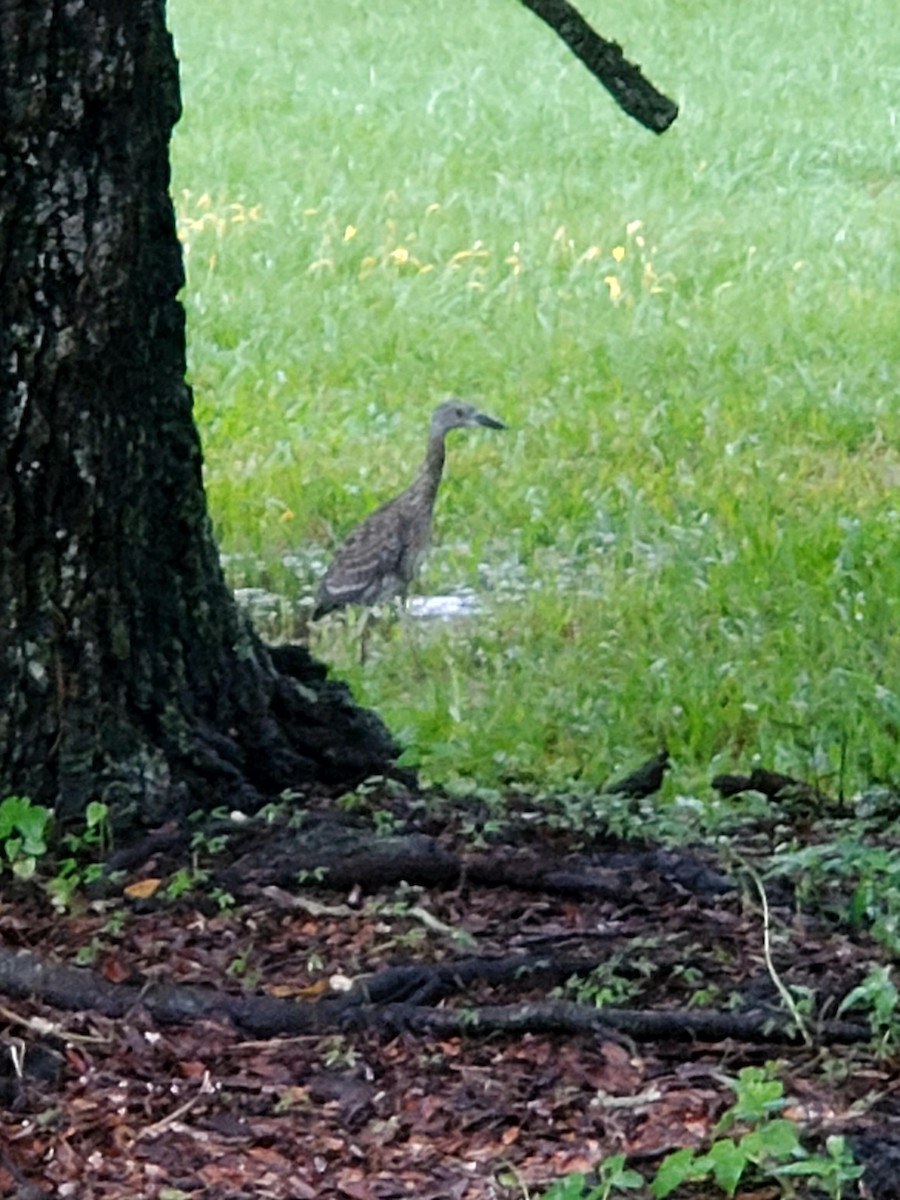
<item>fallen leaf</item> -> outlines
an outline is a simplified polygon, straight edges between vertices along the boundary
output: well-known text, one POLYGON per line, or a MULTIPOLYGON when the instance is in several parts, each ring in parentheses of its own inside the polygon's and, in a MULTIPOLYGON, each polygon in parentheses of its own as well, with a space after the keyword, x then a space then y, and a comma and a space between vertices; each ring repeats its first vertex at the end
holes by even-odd
POLYGON ((298 986, 286 984, 271 985, 267 990, 269 994, 277 998, 285 998, 298 997, 308 999, 314 999, 329 991, 329 981, 322 979, 305 986, 298 986))
POLYGON ((104 959, 102 966, 102 974, 105 979, 112 983, 121 983, 130 978, 132 972, 117 957, 109 956, 104 959))
POLYGON ((124 888, 124 895, 130 899, 147 899, 153 896, 160 886, 162 881, 160 878, 148 878, 129 885, 124 888))

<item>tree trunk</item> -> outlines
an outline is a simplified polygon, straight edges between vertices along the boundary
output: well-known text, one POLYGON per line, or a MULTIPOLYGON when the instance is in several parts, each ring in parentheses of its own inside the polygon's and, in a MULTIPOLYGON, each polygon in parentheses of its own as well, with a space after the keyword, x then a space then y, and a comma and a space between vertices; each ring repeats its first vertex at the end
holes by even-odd
POLYGON ((168 143, 179 109, 177 65, 165 25, 164 0, 107 0, 61 5, 45 0, 0 0, 0 450, 0 798, 13 791, 54 807, 64 821, 78 816, 92 798, 107 802, 118 827, 148 825, 193 807, 226 804, 252 807, 281 790, 319 780, 343 784, 389 768, 398 750, 377 718, 363 711, 299 648, 267 650, 240 614, 225 584, 209 522, 201 476, 202 459, 185 372, 184 313, 176 296, 184 280, 169 187, 168 143))

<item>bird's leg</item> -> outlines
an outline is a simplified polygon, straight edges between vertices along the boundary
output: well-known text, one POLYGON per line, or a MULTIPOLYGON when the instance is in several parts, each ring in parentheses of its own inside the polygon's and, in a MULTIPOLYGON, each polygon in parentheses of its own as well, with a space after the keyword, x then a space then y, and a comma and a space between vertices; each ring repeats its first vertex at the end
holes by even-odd
POLYGON ((419 653, 418 642, 418 630, 416 626, 416 619, 410 612, 408 593, 404 591, 399 597, 397 608, 400 627, 404 642, 408 646, 417 672, 420 677, 425 677, 424 663, 419 653))
POLYGON ((359 665, 364 667, 367 657, 368 637, 372 621, 372 610, 368 607, 366 607, 357 628, 357 634, 359 645, 359 665))

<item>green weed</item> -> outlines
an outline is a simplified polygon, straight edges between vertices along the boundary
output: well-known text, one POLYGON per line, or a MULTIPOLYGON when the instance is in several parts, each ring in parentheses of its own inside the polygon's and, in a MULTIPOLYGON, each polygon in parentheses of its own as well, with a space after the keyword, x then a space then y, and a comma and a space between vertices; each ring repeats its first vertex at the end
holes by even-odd
POLYGON ((28 879, 34 875, 38 862, 47 852, 47 841, 52 821, 52 813, 41 805, 33 805, 28 797, 8 796, 0 804, 0 842, 3 848, 3 856, 0 865, 4 862, 8 864, 13 874, 19 878, 28 879))
MULTIPOLYGON (((841 1136, 827 1137, 824 1153, 812 1153, 803 1146, 799 1125, 779 1115, 786 1104, 782 1083, 766 1068, 748 1067, 741 1070, 734 1081, 735 1101, 715 1126, 712 1143, 702 1152, 686 1146, 665 1156, 649 1183, 649 1192, 658 1200, 664 1200, 684 1185, 701 1184, 715 1188, 715 1195, 733 1196, 741 1183, 752 1179, 776 1184, 782 1197, 795 1197, 794 1180, 802 1179, 817 1192, 838 1200, 862 1173, 841 1136)), ((572 1175, 553 1184, 544 1194, 544 1200, 605 1200, 612 1195, 645 1185, 643 1176, 625 1167, 625 1157, 619 1154, 598 1165, 596 1184, 589 1184, 583 1175, 572 1175)))
POLYGON ((770 874, 797 880, 797 898, 810 908, 835 913, 852 926, 867 930, 895 956, 900 948, 900 868, 894 848, 870 843, 877 839, 877 827, 874 833, 867 818, 851 822, 835 839, 793 849, 783 848, 773 862, 770 874))
POLYGON ((554 1183, 544 1194, 544 1200, 608 1200, 618 1193, 644 1187, 645 1180, 639 1173, 626 1167, 626 1155, 619 1153, 608 1158, 598 1165, 595 1183, 589 1184, 582 1173, 574 1173, 554 1183))
POLYGON ((60 848, 62 852, 55 862, 54 873, 47 883, 47 888, 55 907, 61 910, 71 908, 75 896, 87 886, 100 880, 104 874, 103 860, 109 848, 110 836, 107 805, 99 801, 91 801, 86 805, 84 829, 80 830, 70 830, 62 836, 60 848))
POLYGON ((54 841, 53 814, 48 807, 33 804, 28 797, 8 796, 0 804, 0 846, 2 850, 0 873, 5 861, 14 876, 23 880, 37 878, 49 895, 54 906, 61 909, 70 907, 75 894, 101 877, 103 870, 101 859, 108 846, 108 807, 99 801, 87 804, 84 827, 81 831, 70 830, 54 841))

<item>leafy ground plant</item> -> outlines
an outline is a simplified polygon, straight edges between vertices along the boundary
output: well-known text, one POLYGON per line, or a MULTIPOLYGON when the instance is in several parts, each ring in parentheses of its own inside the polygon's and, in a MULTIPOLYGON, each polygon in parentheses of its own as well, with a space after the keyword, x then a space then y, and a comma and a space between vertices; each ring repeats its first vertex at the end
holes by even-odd
POLYGON ((626 1156, 620 1153, 605 1159, 598 1167, 590 1184, 586 1181, 586 1177, 580 1173, 574 1173, 555 1183, 544 1194, 544 1200, 609 1200, 618 1193, 643 1187, 645 1183, 643 1176, 626 1166, 626 1156))
POLYGON ((3 855, 13 874, 22 879, 30 878, 34 875, 39 859, 47 852, 47 838, 53 815, 41 805, 33 805, 30 799, 17 796, 8 796, 0 804, 0 842, 3 846, 3 855))
POLYGON ((74 894, 85 885, 95 881, 103 871, 102 859, 108 846, 107 806, 99 802, 88 803, 83 831, 68 831, 60 838, 53 839, 53 812, 46 807, 33 804, 28 797, 8 796, 0 804, 0 844, 3 848, 3 858, 15 876, 23 880, 35 877, 40 869, 41 879, 55 907, 65 909, 70 905, 74 894))
POLYGON ((765 1068, 749 1067, 742 1069, 734 1083, 736 1099, 715 1127, 711 1145, 702 1152, 686 1146, 667 1155, 649 1183, 638 1173, 626 1168, 623 1154, 607 1159, 599 1166, 595 1181, 588 1184, 583 1175, 575 1174, 555 1183, 544 1195, 545 1200, 603 1200, 630 1189, 645 1186, 656 1200, 664 1200, 684 1185, 704 1184, 731 1198, 742 1182, 778 1184, 784 1197, 795 1196, 794 1181, 801 1180, 818 1192, 838 1200, 846 1194, 846 1188, 862 1174, 841 1136, 827 1137, 824 1153, 812 1153, 803 1146, 799 1125, 779 1115, 786 1103, 782 1083, 765 1068))
POLYGON ((680 1184, 689 1180, 712 1180, 729 1196, 733 1195, 741 1181, 750 1173, 782 1183, 784 1194, 791 1195, 790 1180, 800 1177, 832 1197, 840 1197, 847 1185, 861 1174, 840 1136, 827 1138, 825 1154, 812 1154, 802 1144, 801 1131, 796 1123, 778 1115, 786 1104, 783 1084, 765 1068, 747 1067, 740 1072, 735 1082, 736 1100, 717 1125, 713 1144, 705 1154, 681 1150, 665 1158, 652 1185, 653 1194, 661 1198, 667 1196, 680 1184), (731 1130, 735 1131, 731 1137, 722 1136, 731 1130))
POLYGON ((79 832, 70 831, 62 837, 63 856, 56 860, 54 873, 46 885, 56 908, 66 908, 70 906, 76 893, 85 886, 99 879, 104 871, 102 861, 109 844, 108 821, 108 806, 102 802, 92 801, 86 807, 84 829, 79 832))
POLYGON ((900 1008, 900 994, 894 981, 892 967, 884 964, 873 967, 859 985, 844 998, 838 1009, 840 1015, 856 1007, 866 1007, 869 1011, 869 1019, 876 1042, 882 1052, 887 1053, 896 1051, 900 1026, 897 1013, 900 1008))
MULTIPOLYGON (((770 877, 796 880, 797 898, 809 910, 831 913, 858 929, 870 931, 873 937, 895 956, 900 950, 900 861, 895 846, 889 843, 884 826, 894 824, 893 814, 875 821, 863 810, 861 815, 838 831, 835 837, 801 846, 782 849, 773 861, 768 873, 770 877)), ((869 994, 874 999, 881 989, 876 985, 869 994)), ((884 1002, 879 998, 879 1006, 884 1016, 884 1002)), ((888 1028, 882 1020, 882 1035, 888 1028)))

